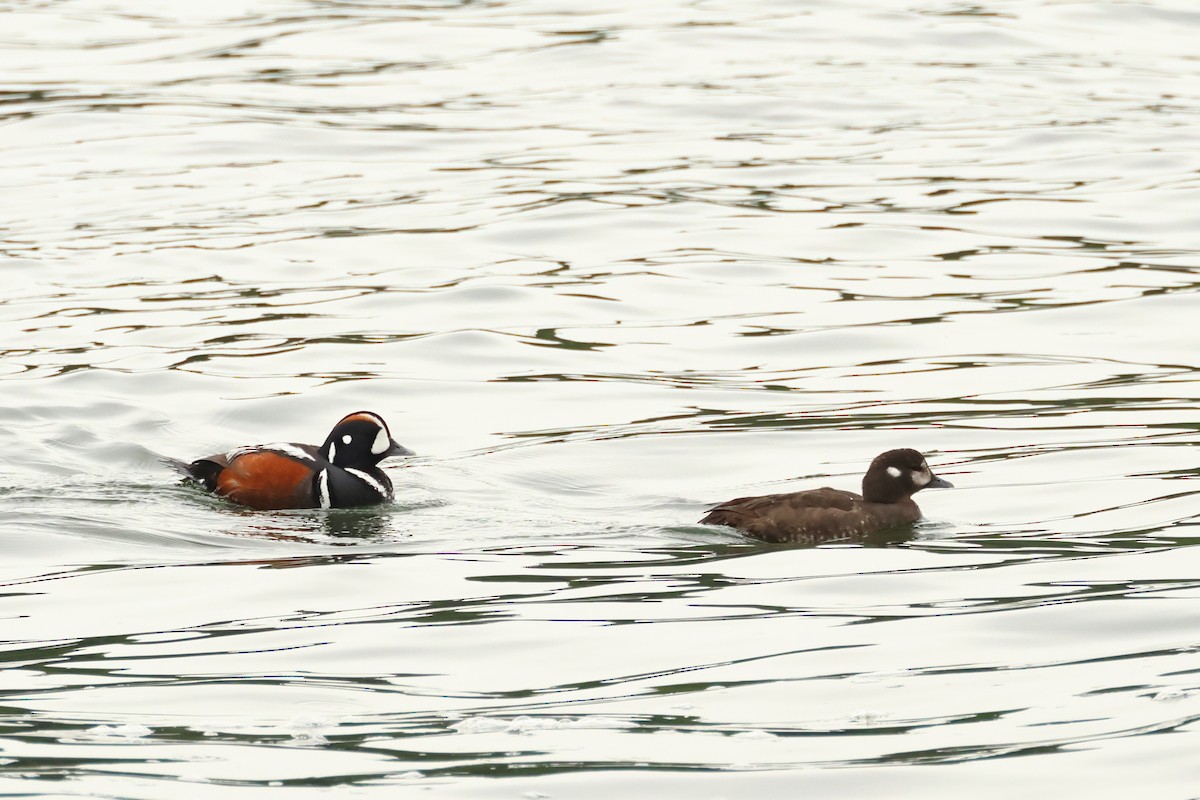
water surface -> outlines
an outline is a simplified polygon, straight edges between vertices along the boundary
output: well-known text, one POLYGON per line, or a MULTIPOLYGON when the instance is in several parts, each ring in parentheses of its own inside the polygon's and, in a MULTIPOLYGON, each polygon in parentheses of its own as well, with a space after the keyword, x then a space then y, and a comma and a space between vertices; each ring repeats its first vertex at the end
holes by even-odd
POLYGON ((1200 797, 1200 536, 1196 485, 1200 168, 1199 12, 1183 2, 682 2, 214 2, 167 5, 0 1, 0 143, 0 496, 1 792, 44 797, 257 798, 281 786, 294 795, 611 798, 899 794, 928 798, 1009 797, 1015 789, 1109 797, 1200 797), (342 414, 375 409, 420 457, 388 467, 399 491, 395 506, 361 512, 246 512, 178 486, 158 462, 263 440, 319 441, 342 414), (740 495, 822 485, 853 489, 874 454, 914 446, 959 488, 919 496, 927 519, 890 541, 809 549, 767 546, 694 524, 708 504, 740 495))

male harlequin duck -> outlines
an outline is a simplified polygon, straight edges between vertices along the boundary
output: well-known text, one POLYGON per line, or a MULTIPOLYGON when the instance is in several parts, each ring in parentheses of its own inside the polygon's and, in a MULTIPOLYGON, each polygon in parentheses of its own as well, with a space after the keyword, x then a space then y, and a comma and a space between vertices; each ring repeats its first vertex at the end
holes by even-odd
POLYGON ((738 498, 712 508, 699 523, 731 526, 752 537, 766 541, 808 544, 864 537, 890 528, 915 522, 922 516, 911 495, 925 488, 950 488, 953 484, 933 474, 921 453, 911 449, 898 449, 883 453, 873 460, 863 480, 863 495, 827 488, 790 493, 738 498))
POLYGON ((377 504, 392 499, 393 488, 389 477, 377 466, 383 459, 394 456, 410 456, 415 454, 393 440, 385 422, 376 414, 360 410, 340 420, 319 448, 308 444, 278 443, 241 447, 227 453, 208 456, 189 463, 165 458, 166 463, 209 491, 242 505, 261 510, 300 508, 344 508, 377 504))

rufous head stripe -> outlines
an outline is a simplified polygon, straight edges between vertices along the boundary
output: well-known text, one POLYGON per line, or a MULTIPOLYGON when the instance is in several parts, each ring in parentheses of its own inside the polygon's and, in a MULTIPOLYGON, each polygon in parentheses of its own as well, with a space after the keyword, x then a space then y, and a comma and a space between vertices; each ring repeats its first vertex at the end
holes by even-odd
POLYGON ((355 412, 343 418, 338 424, 339 425, 355 421, 366 422, 377 426, 386 429, 386 425, 382 419, 376 415, 370 412, 355 412))

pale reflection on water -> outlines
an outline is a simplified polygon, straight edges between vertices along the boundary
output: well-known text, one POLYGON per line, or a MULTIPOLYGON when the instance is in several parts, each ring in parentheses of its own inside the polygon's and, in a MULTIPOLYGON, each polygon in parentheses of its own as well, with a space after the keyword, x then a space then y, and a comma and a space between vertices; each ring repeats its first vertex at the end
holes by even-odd
POLYGON ((1194 797, 1200 694, 1196 313, 1197 10, 1177 2, 772 3, 236 2, 135 9, 99 0, 0 4, 1 122, 0 413, 4 686, 0 791, 44 796, 256 797, 265 791, 466 797, 746 796, 896 794, 1008 797, 1015 787, 1106 797, 1194 797), (178 485, 156 460, 262 440, 318 441, 344 412, 374 408, 421 457, 390 467, 399 495, 391 508, 331 514, 245 512, 178 485), (920 496, 927 520, 859 546, 776 548, 693 523, 713 500, 816 484, 854 488, 874 454, 916 446, 959 488, 920 496))

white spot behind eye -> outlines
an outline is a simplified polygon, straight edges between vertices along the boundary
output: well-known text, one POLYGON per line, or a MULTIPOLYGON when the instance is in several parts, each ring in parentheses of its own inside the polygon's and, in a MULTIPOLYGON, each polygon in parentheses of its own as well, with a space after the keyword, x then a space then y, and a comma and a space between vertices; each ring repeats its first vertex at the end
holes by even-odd
POLYGON ((889 466, 887 469, 887 473, 894 478, 899 478, 902 474, 901 470, 893 466, 889 466))
POLYGON ((342 443, 349 445, 351 443, 352 439, 351 435, 347 434, 342 437, 342 443))
POLYGON ((386 429, 380 428, 371 448, 371 452, 376 455, 381 455, 389 449, 390 445, 390 438, 386 429))

